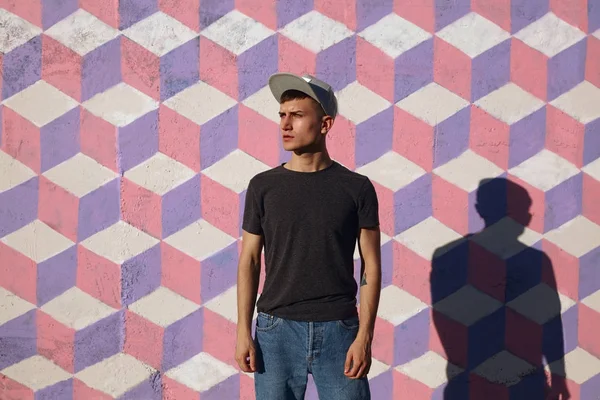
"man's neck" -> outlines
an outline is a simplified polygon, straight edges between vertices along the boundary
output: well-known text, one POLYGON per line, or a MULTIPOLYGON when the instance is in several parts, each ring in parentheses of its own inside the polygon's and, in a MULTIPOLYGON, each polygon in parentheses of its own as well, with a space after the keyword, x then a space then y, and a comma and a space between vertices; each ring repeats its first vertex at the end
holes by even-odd
POLYGON ((316 172, 320 170, 324 169, 330 166, 333 161, 325 150, 324 152, 310 153, 306 153, 299 155, 295 153, 292 153, 292 157, 289 162, 285 163, 285 168, 295 171, 300 172, 316 172))

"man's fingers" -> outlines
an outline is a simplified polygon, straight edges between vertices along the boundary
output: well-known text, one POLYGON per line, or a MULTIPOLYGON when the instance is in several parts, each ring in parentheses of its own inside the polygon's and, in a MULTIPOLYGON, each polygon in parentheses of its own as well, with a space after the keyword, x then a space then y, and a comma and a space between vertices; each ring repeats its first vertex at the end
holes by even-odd
POLYGON ((256 371, 256 355, 255 351, 250 350, 250 365, 251 371, 256 371))
POLYGON ((245 354, 241 356, 238 356, 236 360, 241 370, 245 372, 252 372, 253 370, 252 364, 253 360, 252 352, 245 354), (250 357, 250 362, 249 364, 248 357, 250 357))
POLYGON ((347 354, 344 367, 344 373, 347 375, 350 370, 352 361, 352 352, 348 350, 347 354))
POLYGON ((354 358, 352 368, 348 373, 347 375, 352 378, 354 378, 356 377, 358 372, 363 365, 363 363, 355 359, 354 358))

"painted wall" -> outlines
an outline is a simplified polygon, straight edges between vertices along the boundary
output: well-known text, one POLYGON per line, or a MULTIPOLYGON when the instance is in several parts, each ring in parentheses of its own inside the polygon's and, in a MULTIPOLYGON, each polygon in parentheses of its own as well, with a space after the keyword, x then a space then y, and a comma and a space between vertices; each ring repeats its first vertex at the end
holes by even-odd
MULTIPOLYGON (((240 220, 247 182, 254 175, 288 159, 279 146, 277 107, 265 84, 275 71, 310 72, 330 82, 338 93, 341 113, 328 140, 333 158, 371 178, 379 194, 382 233, 383 287, 370 376, 374 399, 491 399, 536 398, 547 371, 555 387, 563 383, 574 399, 600 399, 600 243, 600 2, 581 0, 339 0, 202 0, 0 0, 1 131, 0 136, 0 399, 252 399, 253 377, 239 372, 234 361, 237 259, 241 244, 240 220)), ((307 398, 317 399, 315 386, 310 379, 307 398)))

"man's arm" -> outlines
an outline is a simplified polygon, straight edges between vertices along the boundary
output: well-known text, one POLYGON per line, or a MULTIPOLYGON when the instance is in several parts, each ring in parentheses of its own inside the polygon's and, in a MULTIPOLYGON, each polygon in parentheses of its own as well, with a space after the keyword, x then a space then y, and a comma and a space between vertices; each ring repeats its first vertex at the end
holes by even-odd
POLYGON ((371 346, 374 334, 374 329, 377 311, 379 304, 381 285, 381 267, 380 228, 364 228, 360 230, 358 238, 359 251, 361 260, 361 272, 359 318, 360 324, 357 336, 347 355, 346 364, 346 375, 352 378, 359 378, 365 376, 369 371, 371 363, 371 346), (348 369, 352 363, 352 370, 348 369))
POLYGON ((242 242, 242 248, 238 264, 237 283, 237 307, 238 313, 237 332, 236 359, 241 369, 245 372, 254 372, 256 369, 255 356, 255 350, 251 335, 251 324, 258 291, 261 265, 261 255, 263 244, 263 240, 262 236, 253 234, 243 231, 242 242))
POLYGON ((359 251, 361 258, 360 306, 360 326, 357 338, 366 340, 371 342, 373 338, 374 328, 380 296, 381 286, 381 263, 380 232, 379 228, 370 228, 368 229, 362 229, 359 235, 359 251))

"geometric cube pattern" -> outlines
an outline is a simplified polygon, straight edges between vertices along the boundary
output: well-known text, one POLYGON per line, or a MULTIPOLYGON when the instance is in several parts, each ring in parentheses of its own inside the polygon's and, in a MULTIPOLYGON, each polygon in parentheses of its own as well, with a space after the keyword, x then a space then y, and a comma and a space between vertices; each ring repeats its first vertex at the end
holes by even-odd
MULTIPOLYGON (((382 237, 383 284, 369 377, 374 399, 539 399, 546 390, 570 394, 572 399, 597 399, 600 392, 600 137, 600 7, 592 1, 525 0, 432 2, 347 0, 343 2, 274 0, 224 1, 17 1, 0 0, 0 382, 0 399, 254 399, 253 375, 240 372, 234 359, 236 319, 236 270, 241 241, 241 220, 248 181, 256 174, 290 159, 280 146, 277 106, 267 87, 267 77, 278 71, 310 73, 331 83, 338 95, 340 112, 327 141, 332 157, 345 166, 370 177, 379 195, 382 237)), ((306 398, 318 398, 311 378, 306 398)))

